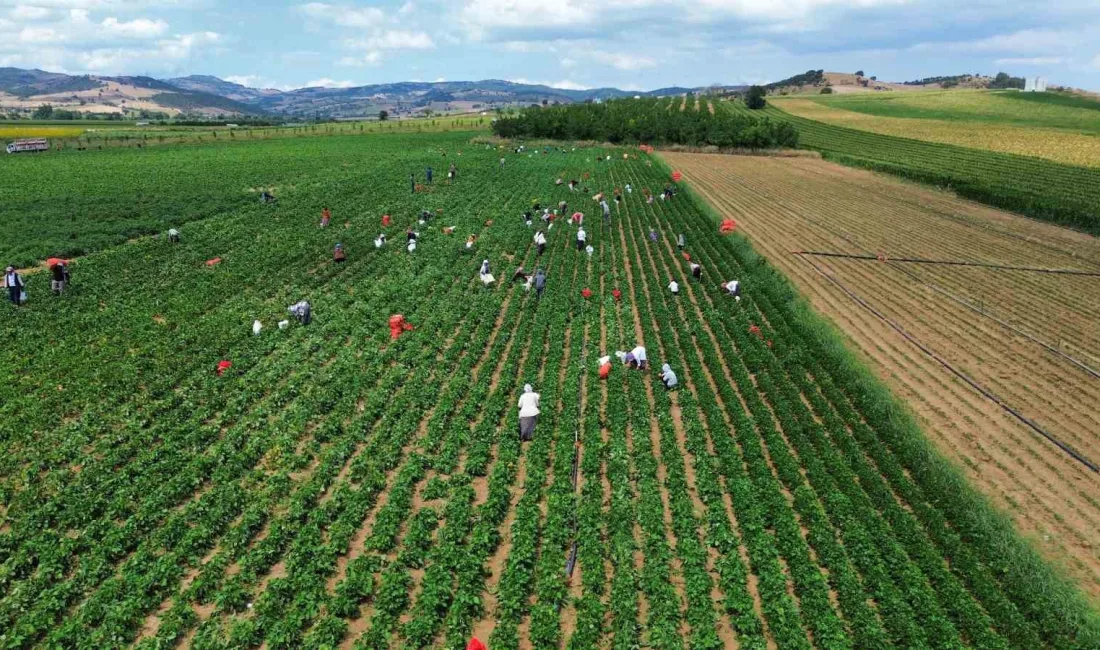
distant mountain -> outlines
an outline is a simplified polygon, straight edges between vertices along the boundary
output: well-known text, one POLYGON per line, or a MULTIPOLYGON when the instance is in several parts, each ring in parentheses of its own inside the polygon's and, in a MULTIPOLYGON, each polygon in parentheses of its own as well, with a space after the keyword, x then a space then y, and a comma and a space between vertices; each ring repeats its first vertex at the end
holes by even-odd
POLYGON ((185 88, 147 76, 74 76, 37 70, 26 70, 15 68, 0 68, 0 109, 30 111, 43 104, 49 104, 56 109, 89 113, 121 113, 138 116, 151 113, 165 113, 172 115, 183 113, 211 115, 216 114, 247 115, 261 112, 258 108, 217 93, 185 88))
POLYGON ((703 88, 672 87, 638 92, 609 88, 576 90, 498 80, 442 82, 401 82, 346 88, 311 87, 287 91, 253 88, 207 75, 196 75, 167 79, 157 79, 145 76, 74 76, 37 70, 0 68, 0 108, 28 111, 46 102, 59 109, 87 112, 120 112, 132 114, 148 111, 165 112, 169 114, 275 114, 298 117, 345 118, 374 116, 383 109, 396 117, 422 114, 426 112, 481 111, 532 104, 595 101, 632 96, 666 96, 697 92, 731 92, 739 88, 714 86, 703 88))

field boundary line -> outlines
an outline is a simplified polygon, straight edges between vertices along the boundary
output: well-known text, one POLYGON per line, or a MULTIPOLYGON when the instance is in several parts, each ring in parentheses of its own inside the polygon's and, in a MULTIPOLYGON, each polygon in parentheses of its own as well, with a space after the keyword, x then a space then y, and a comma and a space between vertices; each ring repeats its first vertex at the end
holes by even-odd
POLYGON ((841 253, 824 251, 806 251, 798 250, 791 253, 795 255, 838 258, 873 261, 957 266, 978 267, 996 270, 1021 271, 1051 274, 1096 277, 1100 278, 1100 271, 1089 271, 1077 269, 1059 269, 1025 266, 1001 265, 989 263, 960 260, 938 260, 922 258, 897 258, 884 255, 879 256, 873 255, 841 253))
POLYGON ((822 270, 810 260, 803 256, 802 258, 819 274, 835 285, 853 300, 892 328, 930 357, 1001 408, 1058 447, 1084 466, 1096 473, 1100 473, 1100 468, 1078 452, 1071 446, 1063 442, 1053 435, 1009 405, 969 376, 956 368, 910 334, 903 328, 870 305, 841 282, 822 270))

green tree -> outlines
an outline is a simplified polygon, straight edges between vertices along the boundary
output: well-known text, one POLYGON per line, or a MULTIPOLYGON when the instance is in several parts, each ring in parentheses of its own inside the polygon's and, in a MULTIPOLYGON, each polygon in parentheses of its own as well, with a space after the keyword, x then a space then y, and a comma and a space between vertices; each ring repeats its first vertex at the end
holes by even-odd
POLYGON ((831 86, 827 86, 823 88, 822 88, 820 92, 820 94, 826 95, 831 94, 834 92, 832 87, 831 86))
POLYGON ((864 75, 864 71, 862 70, 860 70, 854 73, 858 77, 863 77, 864 75))
POLYGON ((380 110, 378 114, 378 117, 379 121, 384 121, 388 120, 389 116, 389 112, 385 110, 380 110))
POLYGON ((756 110, 763 109, 766 105, 766 90, 763 86, 755 85, 749 89, 745 99, 746 106, 750 109, 756 110))
POLYGON ((54 108, 49 104, 42 104, 32 114, 32 119, 40 119, 44 120, 49 119, 53 116, 54 108))

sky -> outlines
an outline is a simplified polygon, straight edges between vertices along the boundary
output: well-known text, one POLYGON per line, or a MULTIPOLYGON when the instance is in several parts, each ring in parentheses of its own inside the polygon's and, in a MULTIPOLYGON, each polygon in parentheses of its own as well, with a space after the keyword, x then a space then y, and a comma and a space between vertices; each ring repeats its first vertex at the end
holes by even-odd
POLYGON ((1014 0, 402 0, 309 2, 237 0, 0 0, 0 67, 36 68, 73 74, 142 74, 162 78, 206 73, 250 86, 284 89, 312 86, 351 86, 400 81, 507 79, 575 89, 612 86, 628 90, 648 90, 662 87, 746 84, 778 80, 813 68, 846 73, 860 70, 886 81, 905 81, 929 76, 1006 71, 1018 76, 1045 76, 1049 82, 1100 91, 1100 0, 1058 0, 1045 3, 1014 0))

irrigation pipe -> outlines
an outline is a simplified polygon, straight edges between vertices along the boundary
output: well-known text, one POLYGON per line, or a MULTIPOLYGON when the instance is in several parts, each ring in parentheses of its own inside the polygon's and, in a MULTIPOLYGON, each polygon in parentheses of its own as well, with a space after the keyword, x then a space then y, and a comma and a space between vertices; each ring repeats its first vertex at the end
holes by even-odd
POLYGON ((1009 405, 969 376, 952 365, 910 334, 906 330, 873 307, 833 276, 823 271, 809 259, 802 257, 806 262, 819 274, 835 285, 854 301, 900 334, 924 353, 990 400, 1093 472, 1100 473, 1100 468, 1083 456, 1072 447, 1059 439, 1009 405))
POLYGON ((1100 271, 1090 271, 1075 269, 1055 269, 1038 267, 1003 265, 988 263, 959 260, 937 260, 921 258, 897 258, 884 256, 853 254, 818 251, 793 251, 795 255, 839 258, 874 261, 956 266, 975 267, 999 270, 1005 270, 1091 277, 1100 277, 1100 271))

